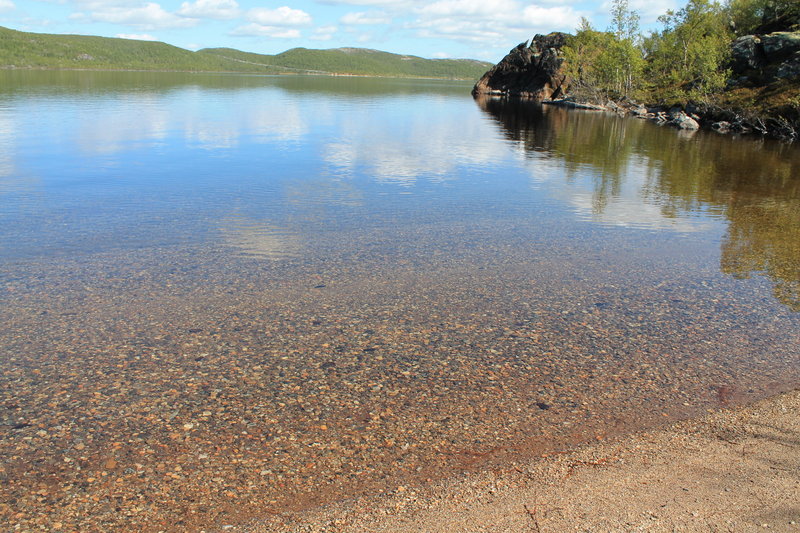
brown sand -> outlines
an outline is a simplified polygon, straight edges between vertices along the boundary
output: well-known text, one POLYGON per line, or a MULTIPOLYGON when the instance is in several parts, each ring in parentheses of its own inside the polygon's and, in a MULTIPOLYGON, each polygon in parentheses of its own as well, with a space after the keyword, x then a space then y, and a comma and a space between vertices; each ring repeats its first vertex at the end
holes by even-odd
POLYGON ((744 407, 714 412, 699 419, 679 422, 660 430, 639 433, 534 460, 528 464, 518 464, 421 488, 398 487, 392 494, 355 500, 298 514, 274 516, 262 522, 228 530, 259 532, 303 531, 438 532, 685 531, 800 531, 800 389, 744 407))

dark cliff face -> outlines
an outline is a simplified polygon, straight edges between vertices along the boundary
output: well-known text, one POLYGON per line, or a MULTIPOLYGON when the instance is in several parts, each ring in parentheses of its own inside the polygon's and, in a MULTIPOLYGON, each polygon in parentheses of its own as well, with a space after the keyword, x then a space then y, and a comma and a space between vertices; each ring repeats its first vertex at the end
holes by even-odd
POLYGON ((536 35, 529 45, 525 42, 512 49, 509 54, 482 77, 473 88, 473 94, 511 95, 525 97, 540 101, 552 99, 564 95, 568 88, 569 82, 562 69, 563 59, 561 51, 568 37, 566 33, 555 32, 547 35, 536 35))

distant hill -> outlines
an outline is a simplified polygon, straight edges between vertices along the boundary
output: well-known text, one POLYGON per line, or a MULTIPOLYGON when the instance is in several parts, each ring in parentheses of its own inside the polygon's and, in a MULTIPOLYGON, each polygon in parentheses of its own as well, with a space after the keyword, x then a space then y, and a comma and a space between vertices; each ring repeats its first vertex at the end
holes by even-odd
POLYGON ((0 68, 119 70, 147 70, 281 74, 295 73, 437 78, 477 79, 490 67, 489 63, 465 59, 427 59, 365 49, 351 48, 316 50, 297 48, 275 55, 263 55, 226 48, 205 49, 195 52, 164 43, 92 36, 28 33, 0 27, 0 68))
POLYGON ((0 66, 8 68, 151 70, 198 71, 227 71, 264 72, 263 68, 252 67, 214 56, 200 54, 164 43, 92 36, 27 33, 0 27, 0 66))
POLYGON ((197 54, 205 54, 236 61, 252 66, 256 65, 299 72, 308 72, 379 76, 421 77, 442 78, 476 79, 491 67, 490 63, 467 59, 425 59, 417 56, 401 55, 369 49, 355 48, 345 48, 322 50, 296 48, 274 55, 265 55, 249 53, 227 48, 202 49, 197 54))

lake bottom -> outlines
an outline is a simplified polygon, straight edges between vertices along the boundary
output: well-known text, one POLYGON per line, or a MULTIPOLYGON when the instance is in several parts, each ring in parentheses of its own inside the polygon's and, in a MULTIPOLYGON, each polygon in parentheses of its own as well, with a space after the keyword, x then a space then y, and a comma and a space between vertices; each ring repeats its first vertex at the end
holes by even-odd
POLYGON ((0 344, 8 354, 2 363, 0 454, 3 458, 0 514, 5 523, 27 530, 201 530, 278 512, 306 508, 361 493, 387 491, 501 463, 688 417, 712 408, 748 402, 792 387, 798 380, 796 336, 800 317, 772 298, 768 279, 736 280, 719 272, 717 255, 700 237, 677 239, 650 232, 621 232, 577 223, 566 239, 550 240, 551 226, 541 221, 477 220, 442 230, 421 224, 388 232, 383 228, 343 231, 256 246, 209 244, 123 250, 6 261, 0 344))

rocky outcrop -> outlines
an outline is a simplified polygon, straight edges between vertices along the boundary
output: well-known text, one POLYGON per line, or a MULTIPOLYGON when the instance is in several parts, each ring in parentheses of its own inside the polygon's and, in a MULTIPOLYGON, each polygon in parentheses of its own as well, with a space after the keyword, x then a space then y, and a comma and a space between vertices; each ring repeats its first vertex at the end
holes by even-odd
POLYGON ((781 31, 763 35, 748 35, 740 37, 733 42, 731 48, 731 67, 733 74, 731 85, 742 85, 747 84, 762 85, 788 79, 800 77, 800 32, 781 31))
POLYGON ((554 32, 547 35, 536 35, 529 44, 525 41, 513 49, 478 81, 472 90, 474 95, 482 94, 525 97, 540 101, 550 100, 564 95, 568 91, 569 81, 562 68, 563 60, 561 51, 569 35, 558 32, 554 32))
MULTIPOLYGON (((617 102, 609 101, 603 92, 590 87, 574 85, 570 94, 571 82, 565 74, 563 50, 569 35, 557 32, 546 35, 536 35, 529 44, 525 42, 512 49, 503 59, 483 76, 472 90, 475 97, 516 96, 547 104, 579 109, 608 111, 649 120, 661 125, 667 125, 691 132, 701 129, 709 129, 722 133, 755 133, 791 140, 800 138, 800 114, 797 110, 771 109, 757 111, 734 103, 730 109, 707 104, 687 103, 680 107, 657 105, 644 106, 625 98, 617 102)), ((778 86, 785 86, 800 78, 800 31, 774 31, 763 35, 750 35, 738 38, 731 45, 731 69, 734 74, 727 89, 749 91, 754 94, 778 86)))

